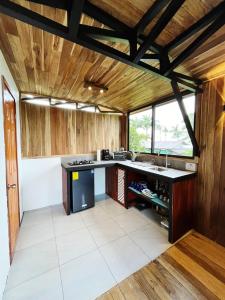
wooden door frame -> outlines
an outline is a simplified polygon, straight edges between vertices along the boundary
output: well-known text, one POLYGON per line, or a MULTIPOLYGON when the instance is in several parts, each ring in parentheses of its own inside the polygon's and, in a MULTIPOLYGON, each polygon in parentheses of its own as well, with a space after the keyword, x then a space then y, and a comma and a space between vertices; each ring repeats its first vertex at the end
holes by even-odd
MULTIPOLYGON (((4 102, 5 104, 4 97, 4 92, 5 88, 7 89, 10 95, 11 95, 14 102, 15 112, 15 127, 16 151, 16 155, 17 181, 16 185, 17 184, 18 207, 19 227, 20 225, 20 202, 19 183, 18 163, 18 156, 17 145, 18 147, 17 138, 17 120, 16 115, 17 117, 16 102, 15 98, 13 95, 10 90, 9 85, 6 80, 4 76, 2 74, 1 78, 2 94, 3 115, 3 119, 4 137, 4 145, 5 147, 5 113, 4 102)), ((8 228, 9 244, 10 262, 12 262, 13 254, 12 252, 11 254, 11 236, 9 220, 9 203, 7 185, 7 174, 6 155, 6 147, 3 148, 5 148, 5 162, 6 182, 6 193, 7 199, 8 223, 8 228)))

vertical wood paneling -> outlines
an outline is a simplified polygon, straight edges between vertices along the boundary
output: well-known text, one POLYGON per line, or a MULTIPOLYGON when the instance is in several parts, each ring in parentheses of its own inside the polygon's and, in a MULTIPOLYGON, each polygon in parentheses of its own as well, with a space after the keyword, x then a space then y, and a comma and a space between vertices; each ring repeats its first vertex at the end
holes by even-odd
POLYGON ((223 106, 225 102, 225 78, 223 77, 206 83, 203 88, 203 93, 198 97, 197 118, 197 134, 201 152, 198 171, 198 198, 195 205, 195 225, 197 230, 211 238, 225 245, 224 231, 225 223, 225 219, 223 210, 225 206, 224 201, 224 193, 225 171, 224 167, 225 161, 225 152, 224 148, 225 140, 225 117, 223 111, 223 106))
POLYGON ((97 145, 102 145, 102 148, 116 149, 118 150, 121 144, 119 141, 118 145, 118 138, 120 140, 120 121, 118 116, 108 115, 98 114, 96 114, 96 141, 97 145), (115 139, 115 133, 119 135, 115 139))
POLYGON ((127 115, 124 115, 120 117, 121 125, 120 135, 121 137, 120 136, 121 142, 121 146, 124 147, 125 150, 128 150, 128 119, 127 115))
POLYGON ((89 153, 93 152, 93 149, 96 149, 95 136, 95 114, 93 113, 89 113, 77 111, 76 116, 76 126, 77 142, 76 147, 77 145, 77 153, 89 153))
POLYGON ((21 127, 22 153, 23 157, 53 156, 54 155, 66 155, 92 153, 98 149, 108 148, 112 150, 118 150, 120 147, 120 117, 115 115, 99 114, 78 111, 56 108, 52 108, 34 105, 26 103, 21 103, 21 127))
POLYGON ((47 107, 38 106, 29 104, 21 105, 21 128, 22 128, 21 132, 22 138, 21 137, 23 147, 22 148, 22 155, 27 157, 32 156, 51 156, 51 143, 49 142, 51 138, 50 133, 50 109, 47 107))

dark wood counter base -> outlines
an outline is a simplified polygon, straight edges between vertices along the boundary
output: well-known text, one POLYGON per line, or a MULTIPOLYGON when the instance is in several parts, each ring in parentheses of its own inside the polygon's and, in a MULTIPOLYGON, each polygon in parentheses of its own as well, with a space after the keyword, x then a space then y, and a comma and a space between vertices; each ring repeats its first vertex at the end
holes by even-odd
MULTIPOLYGON (((164 182, 168 187, 169 198, 170 200, 168 204, 163 208, 168 209, 169 233, 168 236, 169 243, 173 243, 181 237, 193 227, 193 206, 195 194, 195 174, 191 174, 187 176, 174 180, 155 174, 150 174, 144 171, 135 170, 128 167, 122 167, 118 164, 110 164, 104 166, 106 171, 106 194, 126 208, 129 208, 138 196, 143 196, 130 189, 129 188, 131 181, 135 180, 137 181, 146 180, 154 183, 157 181, 164 182)), ((71 194, 72 192, 71 188, 72 172, 75 171, 90 169, 96 167, 90 164, 87 168, 79 167, 62 168, 63 196, 63 204, 67 215, 71 214, 71 194)), ((153 205, 158 205, 164 207, 159 203, 151 203, 154 201, 148 201, 153 205)))
MULTIPOLYGON (((129 168, 124 168, 125 172, 125 203, 123 204, 127 209, 134 204, 137 197, 142 198, 153 205, 157 205, 163 208, 168 208, 169 231, 168 236, 169 243, 173 243, 183 236, 188 231, 193 228, 193 206, 195 194, 195 176, 184 178, 179 182, 171 182, 167 180, 162 179, 162 177, 158 177, 152 176, 148 174, 148 176, 143 172, 135 171, 129 168), (145 180, 154 182, 158 180, 165 183, 168 187, 169 196, 170 202, 167 204, 161 201, 162 202, 155 203, 140 193, 133 191, 129 188, 131 181, 142 181, 145 180)), ((106 168, 106 193, 113 199, 118 202, 117 170, 117 166, 106 168)))

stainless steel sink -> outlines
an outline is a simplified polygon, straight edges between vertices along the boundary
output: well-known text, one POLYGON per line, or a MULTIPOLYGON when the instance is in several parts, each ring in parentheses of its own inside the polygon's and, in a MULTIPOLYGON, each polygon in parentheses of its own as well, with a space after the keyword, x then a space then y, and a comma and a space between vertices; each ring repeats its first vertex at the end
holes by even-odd
POLYGON ((167 170, 167 169, 162 167, 156 166, 152 167, 150 169, 155 171, 162 172, 167 170))
POLYGON ((143 167, 149 167, 150 163, 148 162, 132 162, 132 164, 143 167))

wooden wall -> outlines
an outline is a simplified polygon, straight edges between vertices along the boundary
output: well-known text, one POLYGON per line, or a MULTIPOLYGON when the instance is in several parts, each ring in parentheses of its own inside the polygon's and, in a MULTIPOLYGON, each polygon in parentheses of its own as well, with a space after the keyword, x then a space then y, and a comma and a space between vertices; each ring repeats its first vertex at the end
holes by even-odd
POLYGON ((124 147, 125 150, 128 150, 128 116, 126 115, 124 115, 120 117, 121 130, 120 133, 121 134, 120 138, 121 142, 121 147, 124 147))
POLYGON ((204 93, 198 97, 197 118, 197 135, 199 142, 201 153, 198 172, 198 195, 195 208, 195 226, 198 231, 212 239, 224 245, 225 245, 225 112, 223 112, 223 106, 225 103, 225 77, 222 77, 204 84, 204 93))
POLYGON ((22 157, 35 157, 61 155, 66 155, 92 153, 98 149, 108 148, 112 150, 117 150, 121 145, 120 117, 115 115, 103 114, 99 114, 70 110, 33 105, 27 103, 21 102, 21 123, 22 157))

